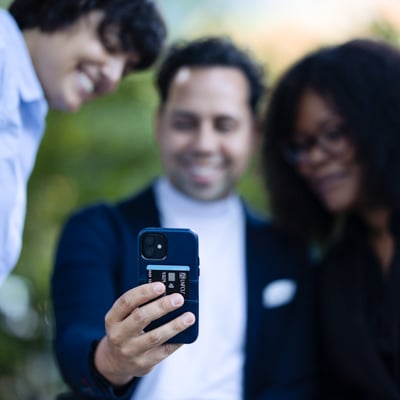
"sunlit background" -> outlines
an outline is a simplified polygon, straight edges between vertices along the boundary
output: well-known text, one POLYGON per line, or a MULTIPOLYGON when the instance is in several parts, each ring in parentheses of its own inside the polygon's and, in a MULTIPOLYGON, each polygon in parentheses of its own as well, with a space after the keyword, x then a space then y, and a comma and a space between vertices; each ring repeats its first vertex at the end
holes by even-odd
MULTIPOLYGON (((100 201, 112 201, 128 195, 142 187, 161 171, 152 134, 152 116, 157 104, 156 94, 152 85, 153 70, 128 78, 115 94, 87 105, 77 114, 49 113, 47 130, 29 186, 29 200, 22 256, 15 271, 0 288, 0 400, 48 400, 65 390, 52 355, 52 314, 49 299, 49 285, 54 249, 60 229, 65 219, 72 211, 89 203, 100 201)), ((400 0, 158 0, 169 28, 169 41, 194 38, 209 34, 228 34, 240 45, 248 48, 258 60, 267 66, 269 86, 287 66, 308 51, 320 46, 362 36, 375 37, 399 44, 400 19, 400 0)), ((257 172, 257 159, 240 186, 240 192, 252 205, 263 213, 268 213, 268 203, 257 172)), ((0 1, 0 7, 6 8, 11 1, 0 1)))

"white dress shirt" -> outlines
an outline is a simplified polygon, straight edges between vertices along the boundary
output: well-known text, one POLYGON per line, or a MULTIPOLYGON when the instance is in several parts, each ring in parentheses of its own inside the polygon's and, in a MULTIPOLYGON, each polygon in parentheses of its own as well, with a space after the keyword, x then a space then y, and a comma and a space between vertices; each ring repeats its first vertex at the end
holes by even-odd
POLYGON ((202 202, 191 199, 179 192, 165 179, 161 179, 156 182, 156 199, 163 227, 190 228, 199 235, 200 271, 199 304, 199 337, 194 343, 185 345, 155 367, 151 372, 141 379, 132 399, 137 400, 235 400, 242 399, 245 327, 246 322, 245 269, 245 221, 244 212, 240 199, 235 195, 213 202, 202 202))

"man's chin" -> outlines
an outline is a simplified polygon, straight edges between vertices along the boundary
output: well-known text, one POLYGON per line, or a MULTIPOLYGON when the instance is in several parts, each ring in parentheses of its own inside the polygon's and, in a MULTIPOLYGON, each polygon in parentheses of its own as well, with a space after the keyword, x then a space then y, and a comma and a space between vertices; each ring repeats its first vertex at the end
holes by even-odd
POLYGON ((61 111, 69 113, 78 112, 81 107, 82 103, 80 102, 60 102, 62 101, 55 102, 51 102, 50 100, 49 104, 50 108, 54 109, 55 110, 61 111))
POLYGON ((57 96, 51 97, 51 96, 47 98, 50 108, 60 111, 67 112, 75 112, 79 110, 84 102, 88 100, 83 99, 78 96, 68 96, 70 97, 62 96, 57 96))
POLYGON ((190 197, 191 197, 196 200, 206 202, 210 202, 220 200, 225 197, 226 197, 226 192, 212 187, 208 187, 198 188, 198 186, 195 190, 191 190, 190 193, 190 197))

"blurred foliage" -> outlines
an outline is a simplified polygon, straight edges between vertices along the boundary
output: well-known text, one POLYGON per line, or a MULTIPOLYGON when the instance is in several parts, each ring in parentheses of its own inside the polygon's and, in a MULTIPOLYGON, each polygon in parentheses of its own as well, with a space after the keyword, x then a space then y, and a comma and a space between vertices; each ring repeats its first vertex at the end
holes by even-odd
POLYGON ((399 30, 391 23, 385 19, 379 18, 370 25, 369 31, 372 36, 386 41, 397 46, 400 46, 400 39, 399 30))
MULTIPOLYGON (((113 201, 129 195, 140 189, 161 171, 157 149, 153 137, 153 115, 157 105, 157 97, 153 85, 153 70, 144 73, 136 74, 124 81, 116 93, 86 105, 78 113, 72 114, 49 111, 47 128, 28 187, 28 206, 24 239, 24 246, 20 260, 10 279, 5 282, 13 293, 21 293, 16 299, 10 297, 8 307, 22 305, 19 317, 2 309, 0 295, 0 400, 49 400, 64 389, 52 353, 52 315, 49 297, 49 284, 55 247, 60 230, 66 218, 76 209, 90 203, 100 201, 113 201)), ((268 211, 267 197, 262 186, 255 156, 253 164, 240 184, 239 190, 254 207, 263 213, 268 211)), ((399 32, 385 20, 379 20, 369 27, 370 34, 398 44, 399 32)), ((10 1, 0 1, 0 7, 5 7, 10 1)), ((5 288, 0 288, 0 294, 5 293, 5 288)))
POLYGON ((7 8, 11 2, 11 0, 0 0, 0 8, 7 8))

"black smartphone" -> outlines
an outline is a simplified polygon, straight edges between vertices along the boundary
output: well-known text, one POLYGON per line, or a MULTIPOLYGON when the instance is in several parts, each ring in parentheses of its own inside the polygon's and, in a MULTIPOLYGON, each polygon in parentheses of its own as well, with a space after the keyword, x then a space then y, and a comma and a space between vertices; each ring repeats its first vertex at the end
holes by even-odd
POLYGON ((146 228, 140 231, 138 238, 138 258, 139 280, 140 284, 160 281, 166 285, 166 295, 176 292, 181 294, 184 298, 183 306, 153 322, 146 327, 145 331, 150 330, 162 325, 187 311, 192 312, 196 318, 195 324, 172 338, 167 342, 172 343, 192 343, 197 339, 198 333, 199 309, 199 270, 198 235, 189 229, 169 228, 146 228))

